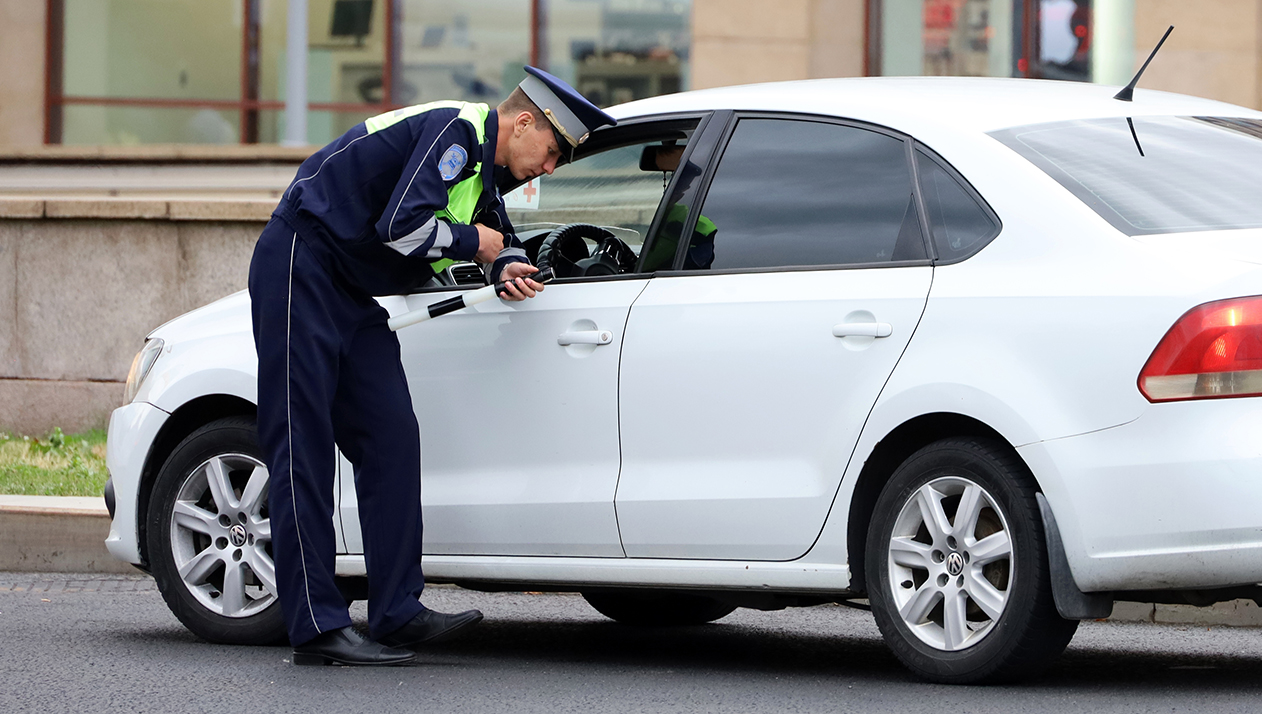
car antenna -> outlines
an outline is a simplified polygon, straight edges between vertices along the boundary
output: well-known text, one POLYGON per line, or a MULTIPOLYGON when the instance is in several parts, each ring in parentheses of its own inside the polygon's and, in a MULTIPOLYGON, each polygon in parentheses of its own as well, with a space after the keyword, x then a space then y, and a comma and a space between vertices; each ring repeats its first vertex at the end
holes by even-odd
POLYGON ((1145 157, 1145 154, 1138 138, 1133 121, 1131 117, 1127 117, 1127 122, 1136 146, 1141 157, 1145 157))
POLYGON ((1133 101, 1133 92, 1140 78, 1175 27, 1172 24, 1165 33, 1141 68, 1127 86, 1126 86, 1115 95, 1114 99, 1128 102, 1133 101))

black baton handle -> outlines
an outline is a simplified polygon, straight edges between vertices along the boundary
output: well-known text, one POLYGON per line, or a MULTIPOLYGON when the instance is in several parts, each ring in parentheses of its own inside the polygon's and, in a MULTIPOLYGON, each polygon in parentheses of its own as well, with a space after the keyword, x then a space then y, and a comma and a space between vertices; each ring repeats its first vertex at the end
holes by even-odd
MULTIPOLYGON (((530 275, 522 276, 527 279, 543 284, 550 282, 556 278, 555 273, 551 267, 546 267, 530 275)), ((494 291, 497 296, 504 297, 508 295, 505 289, 505 285, 508 281, 496 282, 494 291)))

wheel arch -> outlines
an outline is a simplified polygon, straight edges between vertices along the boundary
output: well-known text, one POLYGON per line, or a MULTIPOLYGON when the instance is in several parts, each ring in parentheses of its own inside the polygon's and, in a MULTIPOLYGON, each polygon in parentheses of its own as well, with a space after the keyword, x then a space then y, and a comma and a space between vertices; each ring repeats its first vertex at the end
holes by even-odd
POLYGON ((163 465, 178 445, 195 430, 218 419, 233 416, 256 416, 257 408, 255 404, 238 396, 227 394, 208 394, 193 399, 179 406, 163 424, 154 440, 145 462, 138 491, 137 524, 138 544, 142 568, 149 569, 147 537, 148 510, 154 482, 163 465))
POLYGON ((980 437, 999 441, 1009 446, 1018 459, 1014 445, 998 431, 982 421, 970 416, 949 412, 937 412, 920 415, 905 421, 889 432, 875 445, 860 471, 850 498, 847 522, 846 545, 852 591, 866 593, 866 544, 868 531, 878 497, 898 466, 919 449, 941 439, 953 437, 980 437))

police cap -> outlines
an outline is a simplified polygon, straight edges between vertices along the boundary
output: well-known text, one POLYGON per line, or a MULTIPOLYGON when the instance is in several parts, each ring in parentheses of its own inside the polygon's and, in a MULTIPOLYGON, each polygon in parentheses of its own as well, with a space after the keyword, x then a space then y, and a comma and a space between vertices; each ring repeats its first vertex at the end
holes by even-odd
POLYGON ((561 147, 568 145, 571 151, 587 139, 591 131, 606 125, 616 125, 616 120, 590 102, 565 82, 542 70, 531 66, 526 66, 527 77, 518 85, 530 100, 541 110, 551 123, 561 147))

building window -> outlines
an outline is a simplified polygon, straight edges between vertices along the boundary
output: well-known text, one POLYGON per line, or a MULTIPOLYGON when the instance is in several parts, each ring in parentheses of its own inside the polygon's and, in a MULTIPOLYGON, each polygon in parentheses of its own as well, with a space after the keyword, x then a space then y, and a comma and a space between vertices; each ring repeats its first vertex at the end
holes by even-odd
POLYGON ((1079 81, 1091 81, 1091 45, 1090 0, 1040 0, 1038 19, 1038 77, 1079 81))
MULTIPOLYGON (((62 31, 51 32, 50 61, 49 91, 46 134, 47 143, 91 144, 197 143, 208 144, 275 142, 283 130, 287 3, 274 0, 48 0, 50 25, 62 31)), ((392 20, 389 0, 309 0, 308 57, 309 141, 324 144, 355 123, 390 106, 381 93, 391 41, 392 20)))
MULTIPOLYGON (((531 62, 567 80, 601 107, 687 88, 691 0, 308 0, 308 143, 324 145, 364 118, 401 106, 443 99, 499 103, 525 75, 522 66, 531 62)), ((191 143, 273 143, 283 136, 288 3, 283 0, 47 0, 50 32, 45 133, 47 143, 92 144, 191 143)))
POLYGON ((647 97, 687 90, 691 37, 691 0, 544 0, 541 22, 541 62, 549 71, 570 83, 596 105, 609 106, 647 97))
POLYGON ((522 66, 531 61, 531 33, 532 3, 528 0, 402 0, 397 60, 399 67, 393 98, 396 104, 407 105, 445 99, 496 104, 507 96, 525 76, 522 66))
MULTIPOLYGON (((961 76, 1028 77, 1082 81, 1093 81, 1094 5, 1107 5, 1111 16, 1133 12, 1133 0, 869 0, 868 62, 871 74, 887 76, 961 76)), ((1111 32, 1106 40, 1110 45, 1128 42, 1130 37, 1115 38, 1111 32)), ((1116 51, 1108 55, 1112 62, 1116 51)))

